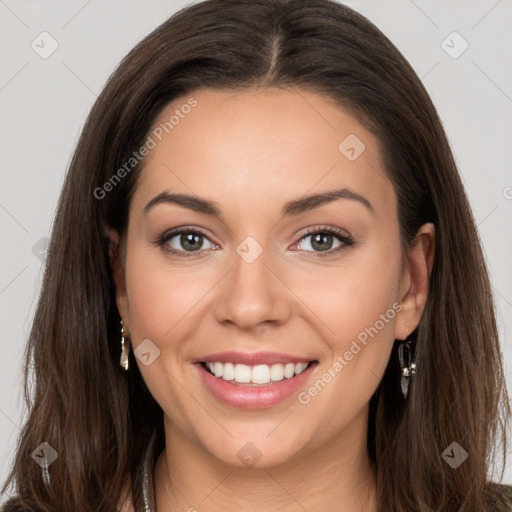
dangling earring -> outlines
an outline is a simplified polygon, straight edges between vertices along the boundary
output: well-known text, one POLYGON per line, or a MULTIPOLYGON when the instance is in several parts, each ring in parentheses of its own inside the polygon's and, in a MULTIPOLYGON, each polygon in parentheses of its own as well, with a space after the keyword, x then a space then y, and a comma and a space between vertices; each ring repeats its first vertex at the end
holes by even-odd
POLYGON ((404 399, 407 399, 408 391, 409 384, 412 376, 416 375, 416 364, 412 360, 412 354, 411 341, 407 340, 399 345, 398 349, 398 353, 401 371, 401 387, 404 399))
POLYGON ((125 339, 124 335, 125 331, 123 323, 123 320, 121 320, 121 350, 120 365, 124 370, 128 370, 129 364, 129 357, 128 359, 130 349, 128 340, 126 340, 126 345, 125 343, 125 339))

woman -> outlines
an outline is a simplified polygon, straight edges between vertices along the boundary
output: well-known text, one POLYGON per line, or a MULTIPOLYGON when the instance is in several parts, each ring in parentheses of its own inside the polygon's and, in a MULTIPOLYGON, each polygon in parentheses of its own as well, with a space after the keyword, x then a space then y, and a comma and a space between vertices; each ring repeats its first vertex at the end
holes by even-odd
POLYGON ((504 438, 510 413, 489 280, 473 217, 441 123, 423 85, 400 53, 376 27, 351 9, 327 0, 287 1, 209 0, 183 9, 150 34, 123 60, 93 107, 76 149, 58 206, 41 296, 28 343, 27 369, 33 358, 35 392, 7 486, 14 482, 16 495, 5 504, 4 510, 154 511, 197 510, 322 510, 455 512, 508 510, 507 488, 487 480, 495 444, 504 438))

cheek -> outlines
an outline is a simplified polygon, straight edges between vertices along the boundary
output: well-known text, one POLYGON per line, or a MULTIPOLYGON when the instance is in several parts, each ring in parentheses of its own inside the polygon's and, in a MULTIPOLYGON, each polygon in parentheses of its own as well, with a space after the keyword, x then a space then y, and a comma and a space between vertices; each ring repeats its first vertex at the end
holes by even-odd
POLYGON ((316 407, 332 416, 333 424, 337 425, 368 402, 381 380, 389 359, 394 340, 394 324, 401 308, 398 294, 402 260, 398 240, 391 242, 377 240, 344 259, 343 264, 325 274, 317 274, 299 292, 305 303, 318 313, 321 327, 330 356, 310 388, 305 390, 299 401, 303 404, 314 402, 316 407), (333 403, 341 407, 332 407, 333 403))
POLYGON ((134 243, 126 263, 126 283, 128 298, 132 337, 135 341, 149 338, 159 345, 171 336, 178 323, 180 329, 184 327, 186 323, 190 321, 194 314, 194 307, 211 287, 214 281, 213 276, 206 275, 199 267, 172 265, 159 253, 159 249, 149 249, 141 244, 134 243))
POLYGON ((398 294, 401 271, 401 254, 397 240, 390 243, 384 239, 375 239, 358 249, 347 253, 339 265, 317 272, 306 272, 307 268, 295 275, 297 295, 317 314, 331 343, 331 348, 338 353, 347 350, 353 340, 361 334, 363 339, 365 331, 376 324, 380 334, 384 337, 391 335, 397 310, 399 298, 398 294))
MULTIPOLYGON (((402 260, 398 240, 394 244, 381 243, 368 253, 361 265, 354 266, 352 274, 347 276, 346 286, 338 293, 336 299, 341 305, 338 309, 338 320, 335 328, 337 335, 332 347, 336 355, 338 374, 342 375, 338 382, 349 395, 348 401, 354 400, 354 408, 359 403, 369 400, 381 380, 388 363, 394 340, 394 325, 401 309, 399 290, 402 260)), ((335 311, 331 306, 331 317, 335 323, 335 311)))
POLYGON ((164 320, 166 316, 162 315, 163 304, 168 304, 173 301, 172 294, 168 293, 169 289, 164 276, 158 274, 152 265, 145 264, 144 260, 135 250, 127 261, 126 272, 126 283, 129 305, 132 338, 134 341, 140 338, 158 338, 164 327, 164 320))
MULTIPOLYGON (((180 362, 178 357, 181 345, 175 341, 177 331, 183 328, 191 316, 189 300, 199 300, 197 285, 192 284, 176 269, 172 270, 156 252, 135 243, 126 262, 126 284, 129 302, 130 336, 133 351, 140 347, 149 347, 151 361, 147 365, 137 358, 137 363, 147 387, 158 404, 166 411, 172 411, 175 423, 184 423, 186 416, 186 407, 180 399, 180 393, 174 377, 181 371, 180 362), (158 348, 158 352, 152 345, 145 345, 147 339, 158 348), (194 295, 187 300, 186 296, 194 295)), ((182 424, 184 430, 189 427, 182 424)))

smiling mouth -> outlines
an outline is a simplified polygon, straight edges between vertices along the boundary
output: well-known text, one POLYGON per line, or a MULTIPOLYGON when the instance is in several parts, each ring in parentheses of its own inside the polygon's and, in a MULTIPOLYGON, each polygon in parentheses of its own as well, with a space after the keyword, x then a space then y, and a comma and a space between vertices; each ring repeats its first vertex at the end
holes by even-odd
POLYGON ((251 366, 243 364, 239 364, 215 362, 200 362, 201 367, 210 374, 216 377, 234 385, 245 386, 266 386, 276 384, 284 380, 290 380, 303 372, 307 369, 318 364, 318 360, 297 363, 275 364, 270 365, 264 364, 255 365, 251 366))

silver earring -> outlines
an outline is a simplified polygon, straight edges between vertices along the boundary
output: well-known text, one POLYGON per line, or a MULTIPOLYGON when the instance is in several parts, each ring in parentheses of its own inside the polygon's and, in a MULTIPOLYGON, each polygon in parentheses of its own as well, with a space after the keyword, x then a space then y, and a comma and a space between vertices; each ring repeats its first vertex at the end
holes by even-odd
POLYGON ((400 344, 398 348, 398 353, 401 371, 401 387, 404 399, 407 399, 409 384, 412 376, 416 375, 416 363, 412 361, 412 354, 411 341, 409 340, 400 344))
POLYGON ((121 321, 121 350, 120 365, 124 370, 128 370, 129 364, 129 357, 128 359, 130 349, 128 340, 127 339, 125 344, 125 336, 124 338, 125 331, 122 319, 121 321))

